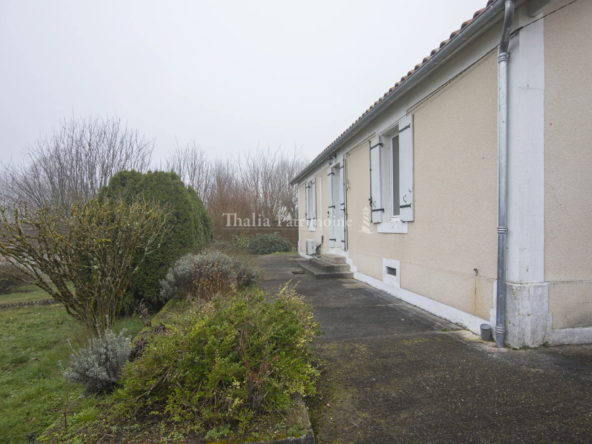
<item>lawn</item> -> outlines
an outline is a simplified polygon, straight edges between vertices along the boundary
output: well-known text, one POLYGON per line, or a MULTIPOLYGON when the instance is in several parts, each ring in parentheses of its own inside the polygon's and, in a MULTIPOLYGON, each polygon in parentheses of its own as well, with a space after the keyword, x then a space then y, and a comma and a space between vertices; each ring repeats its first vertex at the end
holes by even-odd
MULTIPOLYGON (((65 308, 57 304, 46 306, 32 306, 4 309, 0 310, 0 413, 0 443, 31 443, 29 436, 38 437, 42 431, 68 412, 68 407, 76 402, 76 416, 65 415, 70 424, 87 416, 95 416, 99 414, 93 398, 77 399, 83 393, 83 388, 67 382, 62 376, 58 361, 68 362, 69 349, 66 339, 80 337, 80 330, 76 321, 66 313, 65 308)), ((142 322, 136 317, 121 319, 117 324, 116 331, 126 328, 134 336, 142 327, 142 322)), ((6 303, 5 298, 10 297, 12 301, 32 300, 33 292, 25 292, 29 286, 22 286, 14 293, 0 297, 0 303, 6 303)), ((43 294, 36 296, 42 299, 47 299, 43 294)))
POLYGON ((42 300, 47 299, 51 299, 51 296, 36 286, 31 284, 22 284, 17 287, 11 292, 7 294, 0 294, 0 305, 4 304, 26 302, 42 300))

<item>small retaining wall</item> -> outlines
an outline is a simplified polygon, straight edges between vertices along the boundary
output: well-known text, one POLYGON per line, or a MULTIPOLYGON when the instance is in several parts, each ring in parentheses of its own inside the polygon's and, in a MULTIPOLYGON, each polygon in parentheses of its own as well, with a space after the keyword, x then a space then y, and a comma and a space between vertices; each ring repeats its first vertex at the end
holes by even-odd
POLYGON ((30 306, 39 305, 51 305, 57 303, 52 299, 43 299, 45 300, 29 301, 13 303, 8 303, 0 304, 0 309, 16 307, 30 306))

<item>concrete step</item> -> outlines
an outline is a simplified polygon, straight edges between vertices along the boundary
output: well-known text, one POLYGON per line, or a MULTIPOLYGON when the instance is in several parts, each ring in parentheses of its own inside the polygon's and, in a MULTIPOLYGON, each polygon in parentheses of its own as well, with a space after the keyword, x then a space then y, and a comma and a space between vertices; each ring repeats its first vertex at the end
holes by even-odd
POLYGON ((302 260, 296 260, 297 265, 305 271, 311 276, 317 279, 349 279, 353 278, 353 272, 349 271, 338 271, 332 272, 326 271, 316 266, 309 260, 304 259, 302 260))
POLYGON ((346 257, 340 255, 334 254, 321 254, 321 259, 332 264, 338 265, 345 264, 346 264, 346 257))
POLYGON ((322 259, 314 258, 309 261, 316 267, 319 268, 323 271, 330 272, 346 272, 350 271, 349 265, 345 264, 335 264, 322 259))

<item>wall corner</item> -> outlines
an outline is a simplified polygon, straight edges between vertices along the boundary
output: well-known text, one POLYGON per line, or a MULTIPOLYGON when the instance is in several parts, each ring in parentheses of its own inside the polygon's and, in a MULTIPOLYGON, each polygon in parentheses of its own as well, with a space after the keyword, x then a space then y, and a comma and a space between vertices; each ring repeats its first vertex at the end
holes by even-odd
POLYGON ((511 284, 507 284, 506 309, 506 342, 511 348, 532 347, 537 347, 544 344, 546 340, 549 324, 548 291, 548 284, 544 283, 540 284, 511 284))

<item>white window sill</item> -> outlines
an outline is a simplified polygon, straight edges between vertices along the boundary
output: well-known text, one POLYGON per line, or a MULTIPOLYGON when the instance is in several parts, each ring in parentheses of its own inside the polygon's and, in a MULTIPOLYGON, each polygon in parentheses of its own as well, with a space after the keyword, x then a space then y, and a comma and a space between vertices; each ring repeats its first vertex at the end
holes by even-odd
POLYGON ((398 217, 394 217, 388 222, 384 222, 377 224, 378 233, 399 233, 403 234, 408 233, 408 222, 401 221, 398 217))
POLYGON ((316 232, 316 223, 312 223, 314 224, 309 224, 308 227, 308 231, 311 232, 316 232))

